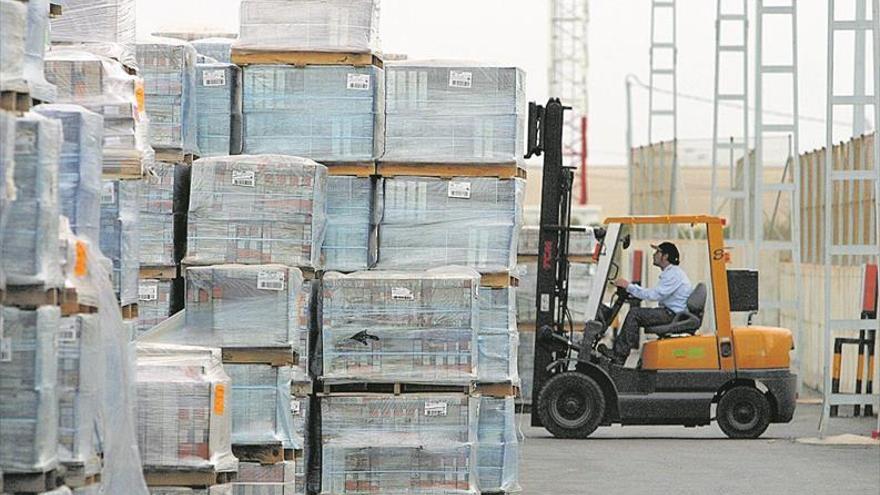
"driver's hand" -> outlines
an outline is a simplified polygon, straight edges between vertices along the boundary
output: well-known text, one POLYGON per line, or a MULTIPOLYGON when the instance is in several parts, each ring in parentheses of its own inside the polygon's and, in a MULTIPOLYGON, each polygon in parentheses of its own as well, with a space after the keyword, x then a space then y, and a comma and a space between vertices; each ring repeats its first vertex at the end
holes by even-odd
POLYGON ((620 288, 625 289, 630 285, 629 281, 623 278, 617 278, 619 279, 615 280, 614 285, 620 288))

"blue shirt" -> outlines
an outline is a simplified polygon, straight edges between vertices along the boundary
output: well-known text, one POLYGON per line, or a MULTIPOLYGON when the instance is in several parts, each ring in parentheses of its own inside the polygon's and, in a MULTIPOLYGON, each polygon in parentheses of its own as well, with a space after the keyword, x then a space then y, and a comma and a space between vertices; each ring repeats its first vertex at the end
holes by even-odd
POLYGON ((669 265, 660 273, 659 282, 656 287, 648 289, 643 288, 636 284, 630 284, 626 289, 628 293, 640 299, 648 301, 658 301, 660 306, 667 308, 675 313, 679 313, 685 310, 688 297, 691 295, 692 289, 691 283, 683 270, 678 265, 669 265))

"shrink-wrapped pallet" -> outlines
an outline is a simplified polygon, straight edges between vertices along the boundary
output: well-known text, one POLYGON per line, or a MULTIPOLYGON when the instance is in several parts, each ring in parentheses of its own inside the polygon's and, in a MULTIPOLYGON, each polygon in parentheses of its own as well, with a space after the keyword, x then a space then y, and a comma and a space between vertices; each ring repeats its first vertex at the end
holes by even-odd
MULTIPOLYGON (((582 228, 586 230, 582 231, 573 231, 569 233, 569 254, 580 256, 592 256, 596 242, 594 233, 591 227, 574 225, 573 228, 582 228)), ((527 225, 522 227, 519 237, 518 248, 517 250, 519 255, 535 256, 539 255, 538 245, 539 247, 540 226, 527 225)))
POLYGON ((4 446, 0 451, 0 469, 6 473, 19 472, 39 472, 51 469, 57 464, 58 432, 58 420, 56 336, 60 318, 59 308, 54 306, 42 306, 35 310, 22 310, 10 307, 2 307, 2 317, 0 337, 0 398, 0 445, 4 446))
POLYGON ((189 43, 169 38, 151 38, 137 43, 137 61, 144 79, 146 107, 150 122, 151 145, 157 149, 179 150, 185 153, 198 154, 197 141, 197 117, 195 95, 195 77, 196 51, 189 43))
POLYGON ((476 439, 478 400, 465 395, 445 394, 407 394, 398 396, 384 395, 322 397, 321 404, 322 494, 392 493, 423 494, 476 494, 476 467, 474 443, 476 439))
POLYGON ((100 466, 98 458, 99 445, 98 440, 103 433, 95 428, 100 420, 98 407, 101 396, 103 379, 99 365, 104 358, 102 351, 100 321, 97 314, 81 314, 61 318, 57 334, 58 356, 58 369, 57 390, 59 406, 59 434, 58 453, 60 461, 81 463, 88 473, 97 472, 100 466))
POLYGON ((103 130, 104 124, 102 116, 77 105, 65 104, 45 104, 35 107, 34 111, 49 118, 58 120, 62 123, 63 139, 60 150, 59 193, 61 213, 68 218, 73 233, 96 242, 100 236, 100 211, 103 130))
POLYGON ((25 44, 27 28, 28 4, 17 0, 0 0, 0 58, 3 62, 0 66, 0 91, 14 91, 27 92, 27 85, 24 78, 25 50, 25 44))
POLYGON ((141 190, 139 203, 140 264, 146 266, 171 266, 179 262, 185 253, 186 241, 186 213, 188 209, 191 167, 183 163, 168 163, 156 161, 145 167, 144 179, 141 190))
POLYGON ((231 64, 231 49, 236 40, 231 38, 217 38, 204 38, 191 41, 192 46, 195 48, 198 54, 212 59, 223 64, 231 64))
POLYGON ((245 154, 275 153, 307 157, 320 162, 356 162, 369 161, 382 155, 384 147, 384 71, 377 67, 327 66, 251 65, 244 68, 243 112, 244 116, 243 142, 245 154))
POLYGON ((200 156, 222 156, 240 154, 242 149, 241 69, 235 65, 213 61, 197 62, 195 78, 197 109, 197 142, 200 156))
POLYGON ((285 461, 276 464, 266 465, 250 462, 242 462, 239 466, 239 473, 236 482, 232 483, 233 495, 304 495, 304 485, 297 486, 297 471, 299 467, 295 461, 285 461))
MULTIPOLYGON (((44 74, 44 58, 49 38, 49 0, 27 0, 27 15, 23 75, 26 82, 26 86, 31 98, 44 102, 54 102, 56 98, 56 87, 47 80, 44 74)), ((6 64, 5 58, 2 65, 6 64)))
POLYGON ((521 69, 454 62, 432 61, 428 62, 405 62, 386 65, 386 138, 384 160, 389 162, 426 163, 499 163, 522 162, 526 113, 525 74, 521 69))
MULTIPOLYGON (((582 327, 588 319, 587 307, 592 287, 594 265, 590 263, 571 263, 569 271, 568 298, 568 305, 575 328, 582 327)), ((516 306, 518 319, 523 322, 535 322, 536 316, 537 260, 530 263, 520 263, 517 267, 517 272, 520 279, 520 284, 516 292, 517 302, 516 306)))
POLYGON ((478 376, 478 381, 485 383, 519 383, 517 363, 518 347, 519 338, 516 323, 516 290, 512 288, 489 289, 484 287, 480 289, 480 323, 478 337, 478 356, 477 360, 478 376))
POLYGON ((240 40, 235 46, 242 49, 265 50, 335 52, 367 52, 379 50, 379 0, 242 0, 240 11, 240 40))
POLYGON ((367 178, 341 176, 328 177, 327 200, 327 228, 322 250, 324 258, 324 267, 328 270, 348 272, 369 269, 375 261, 375 228, 374 207, 375 193, 373 179, 367 178))
POLYGON ((328 381, 351 382, 401 382, 443 384, 469 384, 477 378, 476 355, 477 335, 480 323, 478 291, 479 275, 468 268, 451 267, 420 272, 369 271, 345 275, 335 272, 325 274, 323 281, 322 322, 323 378, 328 381))
POLYGON ((138 284, 138 311, 137 334, 140 335, 169 318, 182 302, 177 300, 179 296, 175 293, 182 289, 182 280, 178 279, 173 280, 139 279, 138 284))
POLYGON ((280 441, 284 449, 303 448, 294 445, 292 417, 290 406, 291 396, 291 370, 287 367, 275 367, 263 364, 241 364, 225 363, 224 368, 232 381, 231 394, 232 416, 232 443, 239 445, 256 445, 280 441))
POLYGON ((104 116, 103 149, 103 172, 109 174, 123 173, 140 175, 142 163, 152 161, 154 152, 149 144, 149 122, 143 107, 143 82, 139 77, 128 74, 120 62, 88 51, 83 47, 58 47, 47 53, 46 66, 46 76, 58 89, 58 102, 78 104, 104 116))
POLYGON ((514 397, 499 398, 484 397, 480 399, 477 447, 477 465, 480 491, 486 493, 511 493, 519 490, 519 436, 516 424, 515 406, 514 397))
POLYGON ((136 32, 136 0, 64 0, 63 15, 51 20, 51 38, 53 42, 97 42, 127 44, 134 44, 136 32))
POLYGON ((6 224, 2 234, 2 267, 8 285, 40 285, 58 288, 62 282, 59 251, 59 198, 58 194, 59 162, 62 139, 61 123, 30 111, 15 120, 15 166, 13 178, 16 190, 16 199, 9 204, 6 224))
POLYGON ((274 155, 238 156, 203 158, 193 164, 189 214, 186 264, 201 265, 230 263, 259 264, 276 263, 290 266, 320 268, 320 252, 326 226, 327 168, 310 160, 296 157, 274 155))
POLYGON ((469 178, 442 179, 421 177, 399 177, 380 181, 378 267, 382 269, 417 269, 449 265, 469 266, 482 273, 512 270, 515 266, 517 241, 522 219, 522 207, 526 183, 520 179, 469 178))
POLYGON ((102 184, 101 207, 100 249, 112 262, 113 267, 112 278, 114 289, 120 304, 124 306, 137 303, 138 299, 139 253, 140 244, 139 237, 139 199, 141 188, 141 180, 104 180, 102 184))
POLYGON ((3 234, 9 212, 11 201, 15 199, 16 194, 13 177, 14 173, 14 165, 16 130, 16 119, 13 113, 0 110, 0 289, 5 289, 6 283, 6 272, 2 269, 3 263, 3 250, 4 238, 3 234))
POLYGON ((149 467, 209 468, 218 472, 237 471, 238 460, 231 453, 231 425, 230 380, 222 367, 219 350, 210 348, 149 344, 138 344, 137 359, 137 421, 138 445, 144 466, 149 467))

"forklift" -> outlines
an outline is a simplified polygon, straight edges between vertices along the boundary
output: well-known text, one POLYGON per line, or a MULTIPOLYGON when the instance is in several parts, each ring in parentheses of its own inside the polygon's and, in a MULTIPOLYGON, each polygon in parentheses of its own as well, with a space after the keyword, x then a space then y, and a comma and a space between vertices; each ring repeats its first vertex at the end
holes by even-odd
POLYGON ((531 426, 543 426, 558 438, 586 438, 602 425, 682 425, 686 427, 707 426, 714 418, 728 438, 757 439, 771 423, 790 423, 796 406, 797 376, 790 371, 790 351, 794 348, 792 333, 789 329, 751 325, 751 317, 758 311, 758 275, 756 271, 727 269, 730 254, 724 246, 724 218, 703 215, 619 217, 605 219, 603 227, 594 228, 597 245, 594 257, 596 268, 583 332, 576 332, 568 309, 569 235, 578 228, 570 226, 574 169, 563 165, 562 140, 564 107, 558 99, 552 99, 543 107, 530 102, 527 158, 544 155, 536 302, 537 308, 531 426), (603 352, 601 340, 614 334, 613 325, 624 305, 637 305, 641 302, 612 284, 621 272, 622 261, 640 225, 701 226, 705 228, 711 279, 708 291, 705 283, 696 284, 684 310, 670 324, 645 330, 661 337, 643 343, 635 367, 616 364, 603 352), (701 330, 708 295, 711 290, 715 329, 701 330), (749 312, 749 325, 732 328, 731 312, 749 312))

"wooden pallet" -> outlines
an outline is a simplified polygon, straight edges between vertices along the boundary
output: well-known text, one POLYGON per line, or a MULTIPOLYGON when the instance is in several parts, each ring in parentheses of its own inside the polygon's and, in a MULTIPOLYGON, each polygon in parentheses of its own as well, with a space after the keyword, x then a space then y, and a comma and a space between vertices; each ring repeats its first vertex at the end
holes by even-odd
POLYGON ((320 162, 328 168, 328 174, 331 176, 353 176, 365 178, 372 176, 376 174, 376 166, 375 162, 359 162, 355 163, 337 162, 320 162))
POLYGON ((475 388, 475 393, 484 396, 499 398, 512 397, 520 397, 520 386, 510 383, 493 383, 489 384, 483 383, 478 383, 475 388))
POLYGON ((101 477, 101 462, 100 458, 96 457, 91 461, 86 463, 82 462, 63 462, 62 467, 64 484, 71 488, 78 488, 98 483, 100 483, 101 477))
POLYGON ((298 357, 291 347, 260 347, 238 348, 222 348, 222 362, 225 364, 264 364, 275 367, 288 366, 292 366, 298 364, 298 357))
POLYGON ((455 164, 433 163, 412 163, 378 162, 377 167, 377 175, 384 177, 413 176, 444 178, 469 177, 477 178, 486 177, 505 179, 517 178, 526 179, 527 175, 526 170, 515 163, 479 164, 455 164))
POLYGON ((519 287, 519 278, 509 272, 498 272, 494 273, 481 274, 480 287, 496 288, 502 288, 519 287))
POLYGON ((174 280, 180 276, 178 264, 173 266, 141 266, 139 272, 139 278, 142 279, 169 280, 174 280))
POLYGON ((374 66, 384 69, 384 63, 380 57, 371 53, 346 53, 324 52, 291 51, 279 50, 269 51, 233 48, 232 53, 232 63, 240 66, 255 65, 268 65, 277 64, 298 66, 321 65, 374 66))
POLYGON ((294 450, 290 449, 284 449, 280 441, 261 444, 233 444, 232 449, 233 455, 241 462, 258 462, 263 465, 273 465, 288 460, 294 460, 294 450))
MULTIPOLYGON (((592 264, 597 263, 591 255, 570 255, 568 260, 572 263, 592 264)), ((517 255, 517 262, 521 264, 532 264, 537 265, 538 259, 539 261, 539 256, 535 255, 517 255)))
POLYGON ((237 472, 218 472, 212 469, 206 468, 205 469, 164 467, 152 466, 144 466, 144 475, 147 485, 155 487, 170 486, 195 487, 204 487, 233 482, 236 478, 237 472))
POLYGON ((312 394, 314 390, 313 383, 311 382, 291 382, 291 395, 295 397, 304 397, 308 396, 312 394))
POLYGON ((83 304, 80 302, 75 289, 71 288, 65 288, 62 292, 61 304, 60 302, 62 316, 70 316, 78 314, 94 314, 98 313, 98 308, 95 306, 83 304))
POLYGON ((27 310, 33 310, 45 305, 56 306, 60 306, 64 297, 63 290, 59 288, 47 288, 40 286, 8 286, 3 293, 3 304, 7 306, 11 306, 27 310))
POLYGON ((0 94, 0 109, 12 112, 26 112, 30 110, 33 104, 33 102, 28 92, 8 91, 2 91, 0 94))
POLYGON ((182 150, 174 149, 155 149, 155 158, 159 161, 171 163, 181 163, 191 165, 198 157, 190 153, 186 153, 182 150))
POLYGON ((321 395, 360 394, 391 394, 395 395, 419 393, 459 393, 468 394, 473 391, 473 387, 469 385, 451 385, 429 384, 405 383, 398 382, 390 383, 330 383, 324 382, 321 386, 322 391, 321 395))
POLYGON ((109 180, 135 180, 143 178, 143 162, 141 157, 129 152, 120 152, 117 156, 113 151, 109 151, 104 154, 102 173, 102 179, 109 180))
POLYGON ((3 472, 3 493, 18 494, 44 493, 55 489, 60 486, 60 482, 57 469, 53 469, 45 472, 19 473, 3 472))
POLYGON ((135 319, 139 316, 138 303, 131 303, 133 304, 126 305, 121 307, 122 317, 126 320, 135 319))

